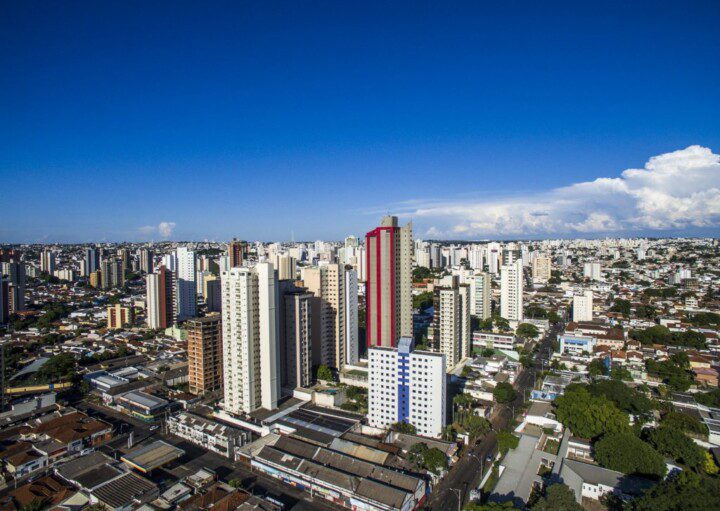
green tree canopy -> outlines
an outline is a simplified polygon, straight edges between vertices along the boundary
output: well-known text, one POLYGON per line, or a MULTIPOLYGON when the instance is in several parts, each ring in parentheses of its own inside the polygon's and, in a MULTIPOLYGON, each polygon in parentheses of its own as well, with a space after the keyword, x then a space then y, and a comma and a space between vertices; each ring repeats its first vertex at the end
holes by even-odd
POLYGON ((332 372, 328 366, 321 364, 317 370, 317 379, 327 381, 334 381, 334 377, 332 372))
POLYGON ((502 404, 510 402, 514 400, 516 396, 516 392, 511 384, 506 382, 498 383, 493 391, 493 395, 496 401, 502 404))
POLYGON ((663 458, 653 447, 630 432, 609 433, 595 443, 594 447, 596 459, 601 466, 628 474, 657 477, 665 476, 666 468, 663 458))
POLYGON ((648 436, 650 443, 662 454, 672 457, 674 460, 687 465, 692 468, 697 469, 705 462, 705 451, 689 438, 680 430, 673 427, 662 426, 651 431, 648 436))
POLYGON ((407 422, 397 422, 392 425, 391 428, 394 431, 402 433, 415 435, 418 432, 415 426, 407 422))
POLYGON ((539 337, 539 331, 536 326, 529 323, 523 323, 518 326, 515 333, 519 337, 525 339, 531 339, 539 337))
POLYGON ((616 407, 614 403, 603 395, 599 396, 592 395, 584 385, 569 385, 564 394, 555 400, 557 419, 572 431, 576 435, 584 438, 593 439, 605 434, 624 431, 628 429, 629 420, 627 414, 616 407))
POLYGON ((510 432, 506 431, 499 431, 496 436, 498 444, 498 449, 500 453, 505 454, 508 450, 517 448, 519 444, 519 438, 510 432))
POLYGON ((621 410, 633 415, 647 416, 651 413, 653 408, 651 400, 642 393, 630 387, 621 381, 617 380, 599 380, 588 385, 588 391, 595 396, 604 396, 610 400, 621 410))
POLYGON ((70 379, 76 374, 77 362, 74 356, 70 353, 65 352, 52 357, 44 364, 40 367, 35 376, 36 380, 47 383, 52 383, 70 379))
POLYGON ((574 492, 566 485, 558 483, 546 488, 545 495, 536 502, 532 507, 532 511, 584 511, 583 507, 577 503, 574 492))
POLYGON ((703 511, 720 509, 720 479, 713 477, 701 476, 691 472, 685 471, 674 478, 669 478, 647 492, 641 497, 637 498, 628 505, 628 511, 703 511))
POLYGON ((697 402, 706 406, 711 407, 720 407, 720 389, 714 389, 707 392, 695 394, 695 398, 697 402))
POLYGON ((596 358, 589 363, 587 367, 589 375, 593 376, 606 375, 608 372, 607 366, 602 359, 596 358))

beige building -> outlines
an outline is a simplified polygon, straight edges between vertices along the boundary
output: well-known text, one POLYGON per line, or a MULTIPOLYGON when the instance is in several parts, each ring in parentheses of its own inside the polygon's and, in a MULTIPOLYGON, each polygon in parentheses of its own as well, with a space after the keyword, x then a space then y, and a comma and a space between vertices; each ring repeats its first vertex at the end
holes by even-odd
POLYGON ((313 306, 314 317, 318 320, 313 322, 313 342, 312 351, 314 365, 321 364, 341 370, 345 363, 345 320, 345 294, 344 290, 345 278, 343 265, 333 263, 324 265, 320 267, 303 268, 302 276, 305 288, 314 295, 313 306))
POLYGON ((458 276, 447 276, 440 280, 434 289, 434 306, 435 314, 433 320, 433 342, 435 350, 446 355, 446 369, 450 370, 462 360, 470 356, 471 350, 470 299, 470 286, 466 284, 459 284, 458 276))
POLYGON ((542 255, 535 258, 532 263, 532 278, 534 283, 547 283, 551 277, 551 270, 552 266, 550 256, 542 255))
POLYGON ((132 326, 134 319, 134 312, 132 307, 125 307, 119 304, 107 307, 107 329, 117 329, 132 326))
POLYGON ((184 326, 187 330, 189 390, 192 394, 201 395, 209 392, 220 391, 223 387, 222 334, 220 315, 215 314, 200 318, 194 318, 185 322, 184 326))

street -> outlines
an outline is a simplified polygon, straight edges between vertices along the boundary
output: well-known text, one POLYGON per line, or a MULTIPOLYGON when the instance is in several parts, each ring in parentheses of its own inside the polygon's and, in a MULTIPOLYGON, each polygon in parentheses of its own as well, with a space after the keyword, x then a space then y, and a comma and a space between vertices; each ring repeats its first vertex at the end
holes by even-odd
POLYGON ((492 468, 492 462, 488 460, 488 456, 493 461, 497 452, 497 441, 495 432, 503 430, 513 423, 514 413, 520 409, 526 398, 526 393, 532 390, 535 380, 535 373, 542 365, 542 358, 546 355, 557 335, 558 328, 554 326, 540 342, 534 361, 534 367, 523 370, 516 379, 515 386, 517 394, 513 402, 503 405, 498 405, 490 420, 492 429, 481 441, 470 447, 434 489, 427 502, 425 509, 435 511, 445 511, 459 509, 466 503, 469 491, 477 487, 486 471, 492 468))

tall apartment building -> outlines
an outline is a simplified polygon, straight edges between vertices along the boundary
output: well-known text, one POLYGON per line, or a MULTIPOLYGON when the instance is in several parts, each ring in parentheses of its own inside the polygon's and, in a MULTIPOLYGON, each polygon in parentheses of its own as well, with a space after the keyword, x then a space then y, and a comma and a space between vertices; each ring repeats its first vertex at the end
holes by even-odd
POLYGON ((4 275, 0 271, 0 324, 6 324, 9 320, 10 313, 9 304, 9 284, 7 280, 4 275))
POLYGON ((583 269, 583 276, 592 280, 599 281, 601 280, 601 264, 598 262, 585 262, 583 269))
POLYGON ((222 303, 221 294, 221 283, 219 278, 215 275, 212 275, 204 277, 203 287, 203 294, 205 301, 207 312, 220 312, 222 303))
POLYGON ((221 315, 214 314, 201 318, 193 318, 185 322, 184 327, 187 331, 189 391, 193 394, 198 395, 223 390, 223 361, 221 315))
POLYGON ((434 289, 433 343, 435 350, 445 355, 446 366, 449 370, 456 366, 461 360, 470 356, 471 350, 470 301, 470 286, 466 284, 459 284, 458 276, 447 276, 440 280, 434 289))
POLYGON ((229 263, 229 267, 233 268, 242 266, 247 256, 248 246, 247 242, 234 239, 228 245, 227 250, 229 263))
POLYGON ((41 253, 40 263, 41 271, 47 273, 51 275, 54 274, 56 263, 56 257, 54 252, 50 250, 43 250, 41 253))
POLYGON ((366 318, 367 346, 394 346, 400 337, 413 337, 412 310, 412 268, 413 256, 412 221, 403 227, 399 227, 397 217, 387 216, 382 219, 379 227, 367 233, 365 246, 366 252, 366 318))
POLYGON ((587 290, 581 295, 575 295, 573 298, 572 310, 573 322, 590 322, 593 318, 593 294, 592 290, 587 290))
POLYGON ((314 364, 323 364, 340 370, 346 362, 346 336, 345 274, 344 265, 332 263, 318 267, 304 268, 302 273, 304 284, 310 292, 314 294, 314 311, 316 320, 313 325, 313 352, 314 364))
POLYGON ((144 248, 140 250, 139 257, 140 262, 139 266, 139 270, 143 273, 148 274, 152 273, 154 268, 154 253, 151 249, 144 248))
POLYGON ((345 296, 344 300, 345 312, 345 363, 351 365, 357 365, 359 361, 359 341, 358 296, 358 276, 356 270, 351 266, 345 266, 344 276, 345 280, 344 290, 345 296))
POLYGON ((102 279, 101 272, 102 271, 98 270, 91 273, 90 272, 89 278, 89 282, 90 286, 97 289, 101 287, 102 285, 102 279))
POLYGON ((197 315, 196 260, 195 257, 195 252, 185 247, 178 247, 176 250, 177 263, 176 286, 176 308, 178 321, 183 321, 197 315))
POLYGON ((222 292, 222 313, 224 377, 224 410, 234 414, 249 413, 259 408, 274 409, 280 396, 280 386, 278 308, 278 282, 272 263, 262 262, 252 268, 240 267, 221 272, 222 292))
POLYGON ((123 265, 121 260, 116 258, 111 259, 104 259, 101 264, 101 269, 100 273, 101 281, 101 287, 104 289, 108 289, 120 287, 124 286, 124 278, 123 265))
POLYGON ((312 382, 312 368, 313 364, 312 349, 312 339, 313 305, 314 295, 302 288, 296 287, 288 280, 280 282, 281 290, 281 318, 280 325, 281 333, 280 337, 281 347, 281 386, 290 392, 297 387, 308 387, 312 382))
POLYGON ((297 262, 296 259, 287 254, 276 254, 273 259, 274 266, 278 272, 278 279, 283 280, 296 279, 296 266, 297 262))
POLYGON ((543 255, 535 257, 532 263, 532 278, 534 283, 547 283, 551 277, 551 261, 550 257, 543 255))
POLYGON ((439 438, 446 423, 446 371, 445 356, 441 354, 414 350, 414 342, 412 338, 402 337, 398 342, 397 348, 372 346, 368 348, 369 375, 368 412, 368 420, 371 427, 386 428, 397 422, 406 422, 414 425, 419 435, 439 438))
POLYGON ((19 259, 19 255, 6 255, 5 260, 0 265, 0 274, 5 275, 8 289, 8 298, 7 307, 10 315, 25 310, 26 267, 19 259))
POLYGON ((118 303, 112 306, 107 306, 107 329, 118 329, 132 326, 134 321, 134 311, 132 307, 125 307, 118 303))
POLYGON ((471 293, 470 311, 471 315, 477 316, 481 321, 491 317, 492 300, 491 293, 491 275, 486 272, 480 272, 474 274, 470 279, 470 295, 471 293))
POLYGON ((84 264, 82 267, 83 270, 82 275, 84 276, 88 276, 92 273, 100 269, 100 265, 99 254, 97 250, 93 248, 87 248, 84 252, 84 259, 83 257, 84 264))
POLYGON ((173 272, 161 265, 156 272, 146 276, 146 316, 148 327, 152 329, 165 329, 172 326, 175 322, 174 276, 173 272))
POLYGON ((521 259, 517 259, 513 264, 501 266, 501 316, 509 321, 521 321, 523 318, 523 268, 521 259))

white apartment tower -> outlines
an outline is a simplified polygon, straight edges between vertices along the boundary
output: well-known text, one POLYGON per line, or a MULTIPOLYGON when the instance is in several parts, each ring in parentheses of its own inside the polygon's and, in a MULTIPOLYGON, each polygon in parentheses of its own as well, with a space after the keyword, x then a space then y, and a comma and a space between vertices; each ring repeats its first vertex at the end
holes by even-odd
POLYGON ((486 272, 480 272, 472 276, 470 280, 470 290, 471 298, 470 313, 482 320, 491 317, 491 275, 486 272))
POLYGON ((601 280, 601 266, 599 262, 585 262, 583 270, 583 276, 592 280, 599 281, 601 280))
POLYGON ((368 420, 371 427, 386 428, 397 422, 406 422, 415 426, 419 435, 429 437, 440 437, 446 422, 446 374, 445 355, 438 353, 414 351, 413 338, 403 337, 399 339, 397 348, 372 346, 368 348, 369 373, 368 420))
POLYGON ((277 402, 280 395, 279 339, 278 318, 278 283, 275 271, 271 263, 263 262, 252 268, 240 267, 230 269, 221 273, 224 377, 224 409, 233 414, 249 413, 259 408, 271 410, 277 407, 277 402))
POLYGON ((585 322, 592 321, 593 317, 593 292, 590 290, 586 290, 583 294, 573 296, 573 305, 572 309, 573 313, 573 322, 585 322))
POLYGON ((435 289, 434 303, 435 307, 434 325, 433 325, 435 349, 444 355, 448 370, 452 369, 463 359, 469 356, 471 351, 470 300, 470 287, 466 285, 461 285, 457 276, 443 278, 435 289))
POLYGON ((517 259, 513 264, 501 266, 501 316, 509 321, 521 321, 523 318, 523 268, 521 259, 517 259))

